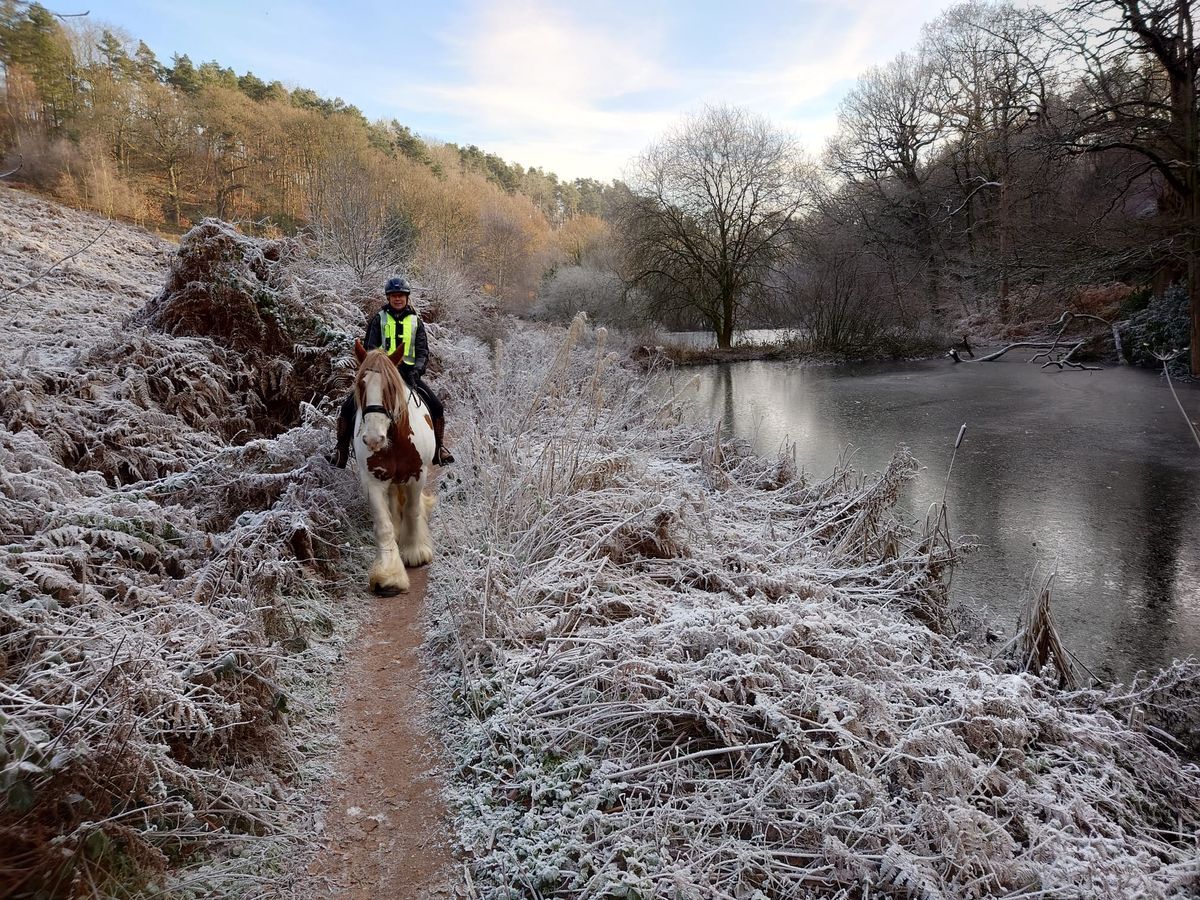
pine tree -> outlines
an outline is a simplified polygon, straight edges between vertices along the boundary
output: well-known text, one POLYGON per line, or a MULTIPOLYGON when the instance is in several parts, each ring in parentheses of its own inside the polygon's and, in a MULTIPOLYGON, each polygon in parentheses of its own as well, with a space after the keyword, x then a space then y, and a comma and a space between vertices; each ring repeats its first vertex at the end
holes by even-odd
POLYGON ((143 41, 139 41, 138 46, 134 54, 134 62, 136 74, 139 80, 150 82, 161 82, 165 79, 167 70, 160 62, 151 48, 143 41))
POLYGON ((166 75, 166 82, 187 94, 195 94, 200 90, 201 82, 198 72, 187 54, 180 55, 176 54, 172 57, 173 65, 166 75))
POLYGON ((119 38, 109 30, 105 29, 98 44, 98 48, 105 61, 110 72, 115 79, 129 79, 135 76, 135 65, 119 38))
POLYGON ((29 6, 22 15, 20 5, 7 0, 0 12, 0 60, 8 73, 15 69, 32 79, 40 99, 42 121, 52 130, 60 130, 76 108, 75 64, 69 42, 60 24, 44 6, 36 3, 29 6))

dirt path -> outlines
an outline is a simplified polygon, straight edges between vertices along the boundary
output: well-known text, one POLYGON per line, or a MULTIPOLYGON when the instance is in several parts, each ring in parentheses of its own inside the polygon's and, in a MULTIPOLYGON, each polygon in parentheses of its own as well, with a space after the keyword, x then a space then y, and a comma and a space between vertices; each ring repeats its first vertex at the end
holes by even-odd
POLYGON ((307 896, 395 900, 452 898, 453 861, 448 846, 449 825, 439 791, 439 751, 424 724, 430 707, 422 690, 419 648, 423 638, 421 623, 427 569, 411 570, 411 593, 392 598, 376 598, 352 651, 353 657, 346 670, 339 728, 343 746, 339 776, 330 786, 331 801, 326 813, 327 827, 320 839, 322 848, 308 868, 307 896))

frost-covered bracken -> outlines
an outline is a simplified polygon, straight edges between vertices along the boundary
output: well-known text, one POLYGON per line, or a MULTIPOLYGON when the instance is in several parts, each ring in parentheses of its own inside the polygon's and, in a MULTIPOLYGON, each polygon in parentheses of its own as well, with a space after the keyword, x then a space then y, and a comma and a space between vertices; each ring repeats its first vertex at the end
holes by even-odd
POLYGON ((141 230, 115 223, 100 216, 79 212, 0 185, 0 334, 0 358, 7 360, 34 354, 40 361, 62 360, 110 331, 116 317, 124 316, 153 297, 162 285, 163 271, 174 248, 167 242, 141 230), (57 264, 95 238, 97 242, 85 252, 64 263, 57 264), (29 286, 11 294, 16 288, 32 282, 29 286))
MULTIPOLYGON (((359 311, 306 280, 304 257, 295 243, 250 240, 220 222, 207 221, 186 235, 164 274, 157 243, 119 225, 114 237, 128 249, 109 261, 163 287, 155 299, 126 291, 122 279, 97 288, 93 272, 101 264, 87 255, 20 295, 29 308, 25 351, 0 358, 0 848, 0 896, 262 895, 268 871, 299 837, 294 819, 307 761, 329 741, 315 729, 329 713, 326 692, 339 648, 355 618, 353 578, 363 566, 355 551, 345 552, 346 527, 364 516, 353 481, 333 474, 323 461, 332 419, 307 402, 338 394, 347 382, 348 333, 360 325, 359 311), (69 346, 57 338, 61 308, 83 319, 69 346), (71 292, 90 283, 81 303, 71 292)), ((4 192, 5 226, 16 212, 73 217, 47 203, 30 213, 24 200, 4 192)))
POLYGON ((1009 663, 989 661, 953 632, 939 575, 956 551, 937 533, 915 533, 894 523, 888 510, 915 463, 904 453, 873 480, 839 471, 822 480, 800 476, 789 458, 764 459, 706 429, 680 423, 673 405, 623 369, 577 323, 566 338, 521 331, 497 348, 494 370, 456 398, 467 426, 455 444, 464 464, 444 485, 438 520, 444 552, 431 571, 451 747, 456 751, 453 787, 461 843, 478 897, 794 898, 799 897, 1158 897, 1195 895, 1200 772, 1157 744, 1171 739, 1142 724, 1148 706, 1195 715, 1197 667, 1183 665, 1131 693, 1067 693, 1009 663))

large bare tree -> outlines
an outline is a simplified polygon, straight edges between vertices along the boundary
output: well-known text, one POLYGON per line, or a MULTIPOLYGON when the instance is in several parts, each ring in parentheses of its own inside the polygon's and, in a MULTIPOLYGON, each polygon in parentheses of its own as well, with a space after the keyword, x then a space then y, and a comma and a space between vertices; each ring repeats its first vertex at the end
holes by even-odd
POLYGON ((938 318, 944 262, 936 220, 935 194, 931 181, 942 173, 937 164, 947 132, 947 118, 935 101, 935 69, 923 53, 901 54, 887 65, 868 70, 841 103, 838 137, 829 144, 828 160, 832 173, 861 197, 860 214, 869 221, 870 230, 883 241, 908 250, 911 260, 908 267, 920 273, 930 312, 938 318))
POLYGON ((948 166, 954 177, 954 191, 947 196, 946 218, 953 219, 962 245, 961 262, 976 287, 995 287, 1000 317, 1006 320, 1012 276, 1017 273, 1022 232, 1031 232, 1038 206, 1046 203, 1055 175, 1038 140, 1029 138, 1055 89, 1056 42, 1046 39, 1040 27, 1045 14, 1037 9, 1019 8, 1010 2, 983 2, 973 0, 951 8, 926 28, 923 44, 933 70, 932 103, 945 127, 946 147, 938 165, 948 166))
POLYGON ((335 153, 319 173, 320 189, 310 211, 310 231, 324 257, 349 267, 362 284, 379 280, 405 268, 412 251, 412 231, 407 219, 398 214, 391 200, 386 175, 359 154, 349 150, 342 150, 335 153))
POLYGON ((739 107, 713 106, 690 118, 645 151, 635 162, 629 184, 631 192, 620 211, 626 237, 630 280, 644 289, 659 310, 702 320, 715 334, 719 348, 728 348, 745 314, 764 300, 787 249, 786 237, 808 197, 808 172, 794 140, 761 117, 739 107))
POLYGON ((1193 15, 1194 0, 1076 0, 1065 30, 1087 68, 1078 126, 1073 136, 1077 148, 1090 153, 1123 152, 1140 157, 1141 165, 1130 170, 1131 183, 1140 178, 1160 186, 1159 212, 1172 232, 1173 254, 1186 275, 1190 302, 1190 358, 1192 373, 1200 375, 1200 98, 1197 93, 1200 56, 1193 15))

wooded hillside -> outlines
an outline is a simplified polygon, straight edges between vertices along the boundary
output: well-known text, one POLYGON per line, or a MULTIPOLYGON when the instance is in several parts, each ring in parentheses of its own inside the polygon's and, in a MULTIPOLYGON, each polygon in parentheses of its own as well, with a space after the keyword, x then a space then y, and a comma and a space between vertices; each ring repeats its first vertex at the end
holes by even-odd
POLYGON ((586 251, 587 237, 603 233, 615 188, 587 178, 561 182, 555 174, 509 162, 476 147, 426 142, 398 121, 369 121, 355 105, 225 67, 215 60, 196 64, 184 53, 162 63, 146 44, 86 18, 61 20, 40 4, 0 1, 0 155, 0 172, 21 166, 13 178, 77 206, 178 233, 210 214, 239 224, 245 231, 271 235, 312 228, 331 255, 353 268, 360 278, 375 278, 400 265, 454 265, 519 310, 527 303, 545 270, 586 251))

